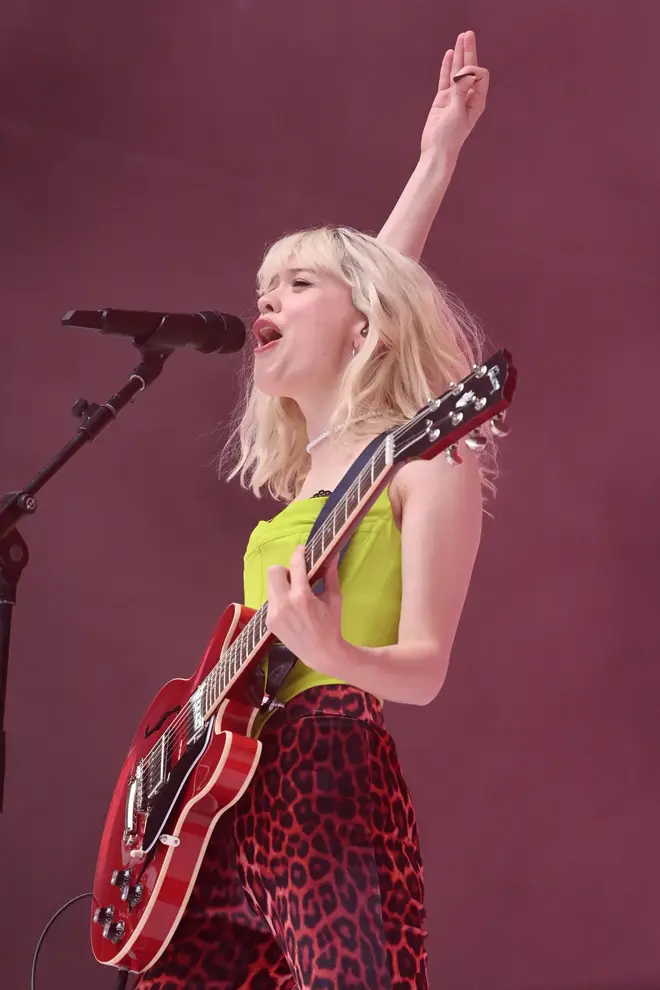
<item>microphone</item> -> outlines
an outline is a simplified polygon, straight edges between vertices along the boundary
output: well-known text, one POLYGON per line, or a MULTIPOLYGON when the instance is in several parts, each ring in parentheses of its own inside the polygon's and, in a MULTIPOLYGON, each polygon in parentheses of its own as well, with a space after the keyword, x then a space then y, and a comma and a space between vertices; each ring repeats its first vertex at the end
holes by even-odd
POLYGON ((164 313, 115 309, 96 310, 69 310, 62 319, 62 325, 92 330, 105 334, 125 336, 134 338, 134 342, 142 351, 168 351, 189 345, 202 353, 230 353, 240 350, 244 346, 246 329, 242 320, 235 316, 215 311, 204 311, 192 314, 164 313))

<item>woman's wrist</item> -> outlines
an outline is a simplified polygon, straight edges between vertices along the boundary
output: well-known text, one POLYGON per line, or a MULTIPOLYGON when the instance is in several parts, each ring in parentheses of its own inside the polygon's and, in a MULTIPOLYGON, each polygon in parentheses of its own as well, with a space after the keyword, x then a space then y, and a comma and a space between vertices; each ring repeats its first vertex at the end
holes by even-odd
POLYGON ((417 261, 420 258, 432 224, 442 202, 456 165, 458 154, 447 148, 439 149, 434 148, 422 151, 413 172, 386 222, 378 235, 378 239, 417 261))
POLYGON ((451 177, 458 161, 460 149, 456 150, 448 148, 435 148, 421 151, 416 167, 431 180, 435 179, 438 183, 447 182, 451 177))

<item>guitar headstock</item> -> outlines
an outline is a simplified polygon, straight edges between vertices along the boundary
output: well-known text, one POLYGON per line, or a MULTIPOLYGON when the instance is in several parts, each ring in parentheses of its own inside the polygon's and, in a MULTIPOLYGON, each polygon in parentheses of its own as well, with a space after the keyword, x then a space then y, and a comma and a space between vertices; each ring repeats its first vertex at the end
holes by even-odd
POLYGON ((394 431, 393 461, 415 458, 430 459, 445 450, 450 461, 457 464, 460 460, 454 446, 465 435, 467 444, 477 450, 487 441, 478 428, 487 421, 492 433, 497 436, 505 436, 508 430, 504 425, 505 412, 510 404, 516 386, 516 371, 511 362, 511 355, 505 350, 500 350, 491 356, 482 364, 474 367, 472 372, 461 381, 451 385, 444 394, 432 400, 410 421, 394 431))

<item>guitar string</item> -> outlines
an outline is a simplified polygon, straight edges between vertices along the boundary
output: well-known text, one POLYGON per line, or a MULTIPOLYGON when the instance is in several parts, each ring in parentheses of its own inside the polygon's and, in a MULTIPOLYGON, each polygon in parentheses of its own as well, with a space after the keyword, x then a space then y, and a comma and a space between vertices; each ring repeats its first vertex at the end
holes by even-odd
MULTIPOLYGON (((143 771, 150 772, 154 764, 159 765, 162 761, 156 750, 162 747, 162 740, 167 738, 166 747, 171 751, 181 739, 189 742, 181 730, 188 728, 184 724, 193 712, 192 697, 186 703, 182 710, 146 756, 142 759, 143 771)), ((249 639, 246 631, 262 613, 267 605, 266 601, 253 615, 234 641, 199 685, 195 693, 217 673, 222 673, 235 659, 236 648, 243 637, 248 643, 249 639)), ((356 489, 359 492, 359 487, 364 474, 378 459, 385 449, 388 440, 387 436, 371 458, 369 464, 365 465, 342 498, 344 504, 356 489)), ((413 418, 395 429, 388 435, 395 439, 430 414, 427 407, 413 418)), ((311 543, 305 546, 305 552, 317 550, 319 542, 323 553, 324 523, 312 539, 311 543)), ((426 430, 410 438, 398 453, 403 453, 412 445, 425 435, 426 430)), ((446 402, 453 393, 453 389, 438 399, 442 403, 446 402)), ((239 665, 234 674, 241 670, 239 665)), ((472 375, 464 381, 471 379, 472 375)))

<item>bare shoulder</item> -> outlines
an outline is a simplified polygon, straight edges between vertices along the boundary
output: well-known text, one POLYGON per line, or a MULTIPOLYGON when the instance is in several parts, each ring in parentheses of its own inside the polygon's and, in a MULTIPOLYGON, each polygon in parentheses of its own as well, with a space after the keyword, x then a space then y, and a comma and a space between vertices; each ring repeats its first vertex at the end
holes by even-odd
POLYGON ((459 445, 459 452, 463 462, 459 465, 451 465, 443 452, 430 460, 417 459, 409 462, 398 470, 389 487, 390 497, 397 527, 401 529, 406 505, 413 503, 420 505, 425 504, 432 515, 436 511, 444 515, 461 505, 470 517, 480 520, 482 512, 481 478, 476 454, 462 441, 459 445))

